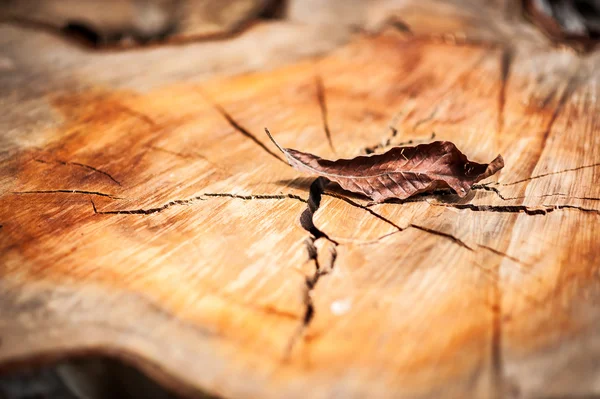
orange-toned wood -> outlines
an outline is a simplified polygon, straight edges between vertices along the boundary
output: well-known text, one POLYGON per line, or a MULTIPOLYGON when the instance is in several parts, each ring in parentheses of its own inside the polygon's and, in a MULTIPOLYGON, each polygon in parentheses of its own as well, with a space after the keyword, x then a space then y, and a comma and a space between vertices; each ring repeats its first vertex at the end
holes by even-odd
MULTIPOLYGON (((350 43, 317 60, 306 60, 272 70, 227 77, 194 76, 202 51, 211 51, 210 43, 196 47, 99 54, 83 52, 46 35, 0 26, 5 63, 0 80, 2 91, 0 195, 0 367, 6 371, 21 364, 82 354, 106 354, 126 359, 173 389, 192 396, 205 392, 229 398, 378 397, 450 398, 551 397, 598 394, 600 222, 599 53, 581 54, 556 46, 500 3, 420 1, 391 7, 373 20, 402 20, 403 30, 388 28, 380 32, 356 34, 350 43), (501 152, 507 167, 464 199, 451 195, 421 196, 406 202, 368 206, 368 200, 330 188, 309 198, 311 179, 288 168, 262 131, 267 126, 281 144, 331 158, 352 156, 409 140, 451 140, 474 161, 486 162, 501 152), (387 128, 391 120, 398 134, 387 128)), ((245 34, 260 40, 262 26, 245 34)))

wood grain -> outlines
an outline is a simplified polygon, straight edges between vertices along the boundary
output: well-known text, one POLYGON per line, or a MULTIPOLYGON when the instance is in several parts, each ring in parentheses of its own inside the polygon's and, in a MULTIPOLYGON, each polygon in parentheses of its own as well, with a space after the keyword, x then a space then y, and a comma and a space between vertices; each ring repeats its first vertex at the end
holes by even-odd
MULTIPOLYGON (((194 397, 204 393, 230 398, 372 397, 383 398, 531 398, 597 395, 600 358, 599 321, 600 211, 599 53, 579 54, 556 46, 499 2, 454 1, 393 4, 371 21, 401 19, 410 30, 389 27, 377 33, 358 33, 351 42, 319 59, 309 59, 276 69, 228 76, 193 75, 204 47, 164 49, 161 54, 181 57, 175 70, 167 68, 173 59, 160 57, 140 75, 138 66, 149 61, 156 49, 116 54, 79 53, 67 45, 43 46, 58 40, 41 33, 25 35, 16 27, 1 27, 6 57, 16 66, 0 74, 2 113, 0 185, 0 368, 7 371, 21 365, 88 353, 121 357, 176 391, 194 397), (507 166, 463 199, 449 193, 423 195, 407 201, 373 205, 334 186, 322 188, 286 165, 262 131, 268 126, 279 143, 328 158, 349 157, 410 140, 429 141, 434 130, 437 139, 452 141, 474 161, 485 162, 501 152, 507 166), (58 66, 50 62, 55 52, 77 54, 58 66)), ((252 41, 263 37, 251 30, 252 41)))

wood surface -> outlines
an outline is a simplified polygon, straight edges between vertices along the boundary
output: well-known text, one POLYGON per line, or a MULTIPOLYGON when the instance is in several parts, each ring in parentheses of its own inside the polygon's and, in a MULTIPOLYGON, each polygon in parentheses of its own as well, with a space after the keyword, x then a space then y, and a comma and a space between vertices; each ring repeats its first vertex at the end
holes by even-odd
POLYGON ((0 26, 0 160, 0 369, 5 371, 73 356, 102 355, 124 359, 171 389, 193 398, 205 393, 226 398, 547 398, 600 396, 600 187, 599 53, 582 54, 553 43, 526 21, 510 2, 452 1, 385 2, 373 10, 350 42, 333 50, 342 40, 319 43, 317 29, 288 32, 308 49, 274 44, 261 54, 245 49, 288 31, 287 24, 263 24, 229 40, 131 51, 98 53, 81 49, 53 35, 11 25, 0 26), (323 188, 285 164, 262 130, 267 126, 280 144, 329 158, 349 157, 409 141, 451 140, 473 161, 486 162, 501 153, 506 167, 463 199, 448 193, 420 196, 407 201, 368 206, 368 200, 328 186, 323 188), (289 63, 308 54, 323 55, 289 63))

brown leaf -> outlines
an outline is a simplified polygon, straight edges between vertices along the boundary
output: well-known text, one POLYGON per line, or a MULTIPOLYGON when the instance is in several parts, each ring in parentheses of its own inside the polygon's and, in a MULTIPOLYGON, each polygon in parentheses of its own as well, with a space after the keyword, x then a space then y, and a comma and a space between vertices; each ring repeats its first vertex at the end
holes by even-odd
POLYGON ((265 129, 268 136, 285 156, 289 164, 297 170, 324 177, 337 183, 346 190, 366 195, 374 201, 379 203, 391 198, 404 199, 416 194, 442 188, 451 188, 461 197, 465 196, 471 188, 473 184, 494 174, 504 166, 503 158, 499 155, 489 164, 481 164, 469 161, 465 155, 459 151, 453 143, 446 141, 438 141, 413 147, 395 147, 382 154, 367 156, 359 156, 352 159, 326 160, 314 155, 282 147, 274 140, 269 131, 265 129))

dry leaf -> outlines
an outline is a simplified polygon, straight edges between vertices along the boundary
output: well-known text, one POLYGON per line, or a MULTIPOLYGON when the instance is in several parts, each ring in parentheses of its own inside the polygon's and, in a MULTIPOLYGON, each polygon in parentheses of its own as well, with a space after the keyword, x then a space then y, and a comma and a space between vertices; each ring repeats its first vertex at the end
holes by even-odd
POLYGON ((291 149, 283 148, 274 140, 269 131, 265 129, 269 137, 285 156, 289 164, 297 170, 324 177, 339 184, 344 190, 364 194, 379 203, 391 198, 404 199, 416 194, 443 188, 451 188, 462 198, 468 193, 473 184, 494 174, 504 166, 503 158, 499 155, 489 164, 481 164, 469 161, 465 155, 459 151, 453 143, 446 141, 438 141, 413 147, 395 147, 382 154, 356 157, 352 159, 326 160, 314 155, 291 149))

